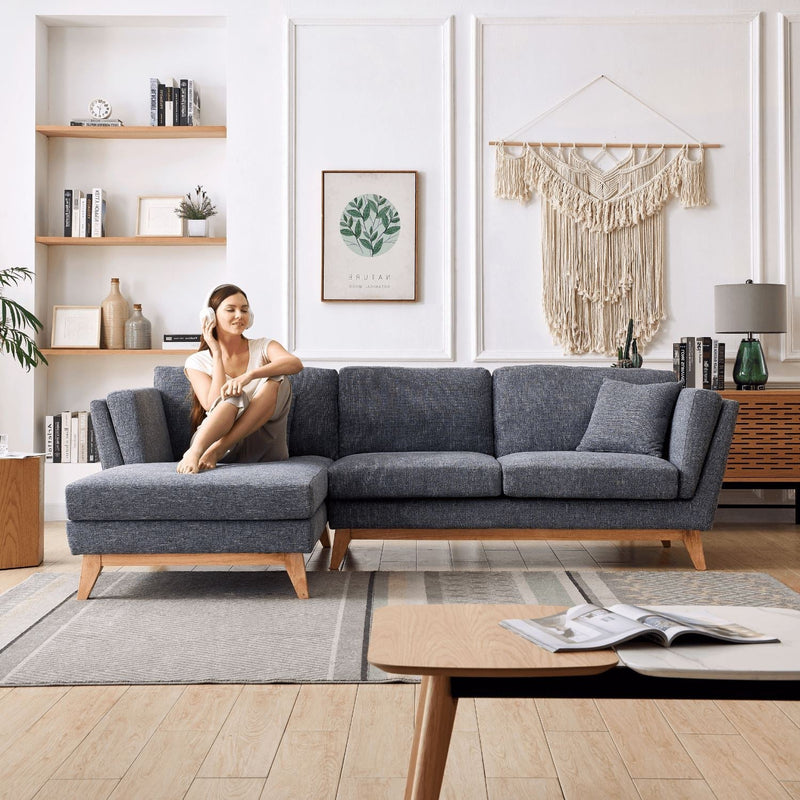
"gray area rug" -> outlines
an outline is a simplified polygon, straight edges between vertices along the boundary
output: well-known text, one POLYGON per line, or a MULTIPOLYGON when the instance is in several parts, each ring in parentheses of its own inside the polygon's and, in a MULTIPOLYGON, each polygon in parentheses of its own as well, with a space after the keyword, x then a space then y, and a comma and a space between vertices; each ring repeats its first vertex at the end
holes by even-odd
POLYGON ((309 572, 310 600, 298 600, 282 571, 121 571, 101 574, 90 601, 76 601, 78 575, 39 573, 0 596, 0 686, 107 684, 331 682, 376 682, 400 679, 367 664, 366 655, 373 610, 391 603, 522 603, 569 606, 579 603, 702 604, 775 606, 800 610, 800 596, 771 576, 756 573, 620 570, 545 570, 525 571, 309 572))

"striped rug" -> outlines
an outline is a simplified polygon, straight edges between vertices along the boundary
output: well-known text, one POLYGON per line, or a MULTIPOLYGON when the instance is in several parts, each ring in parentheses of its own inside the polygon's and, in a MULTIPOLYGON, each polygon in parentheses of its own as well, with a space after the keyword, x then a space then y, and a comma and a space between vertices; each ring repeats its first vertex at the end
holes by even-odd
POLYGON ((38 573, 0 596, 0 686, 105 684, 335 682, 377 682, 397 679, 367 664, 366 653, 373 610, 389 604, 450 603, 523 603, 568 606, 587 601, 599 603, 759 605, 800 609, 800 596, 770 576, 754 573, 624 570, 541 570, 526 571, 310 572, 308 578, 311 599, 298 601, 285 574, 280 571, 183 571, 149 572, 125 571, 101 574, 90 601, 76 601, 77 575, 38 573))

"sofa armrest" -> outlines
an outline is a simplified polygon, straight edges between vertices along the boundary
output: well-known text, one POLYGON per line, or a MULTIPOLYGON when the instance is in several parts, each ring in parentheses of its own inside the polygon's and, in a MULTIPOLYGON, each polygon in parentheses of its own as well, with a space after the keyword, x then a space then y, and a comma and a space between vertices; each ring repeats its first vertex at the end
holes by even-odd
POLYGON ((154 388, 115 391, 109 394, 106 401, 121 455, 123 464, 157 462, 169 462, 174 461, 166 418, 160 392, 154 388))
POLYGON ((722 397, 716 392, 702 389, 688 388, 680 392, 674 409, 669 437, 668 458, 679 469, 679 497, 684 500, 693 497, 703 470, 723 403, 722 397))
POLYGON ((124 464, 106 400, 91 400, 90 407, 91 419, 102 468, 106 469, 124 464))

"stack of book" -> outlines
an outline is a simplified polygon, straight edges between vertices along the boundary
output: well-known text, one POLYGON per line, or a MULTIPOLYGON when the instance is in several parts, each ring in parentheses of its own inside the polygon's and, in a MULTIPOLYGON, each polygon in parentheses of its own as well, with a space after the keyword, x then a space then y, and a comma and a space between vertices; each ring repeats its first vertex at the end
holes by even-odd
POLYGON ((97 187, 87 192, 77 189, 64 189, 63 218, 63 237, 90 237, 95 238, 105 236, 106 198, 106 193, 104 189, 97 187))
POLYGON ((680 342, 673 343, 673 369, 678 380, 683 382, 687 388, 702 388, 716 390, 725 390, 725 343, 710 337, 682 337, 680 342))
POLYGON ((188 349, 195 350, 199 347, 201 340, 201 334, 163 334, 162 349, 167 350, 171 349, 180 350, 186 350, 188 349))
POLYGON ((99 127, 120 127, 125 125, 119 118, 100 119, 88 118, 74 118, 70 120, 70 126, 99 127))
POLYGON ((96 463, 100 461, 90 412, 86 411, 68 412, 45 416, 45 451, 46 463, 96 463))
POLYGON ((184 78, 178 79, 170 78, 163 82, 158 78, 150 78, 150 126, 200 126, 200 96, 195 80, 184 78))

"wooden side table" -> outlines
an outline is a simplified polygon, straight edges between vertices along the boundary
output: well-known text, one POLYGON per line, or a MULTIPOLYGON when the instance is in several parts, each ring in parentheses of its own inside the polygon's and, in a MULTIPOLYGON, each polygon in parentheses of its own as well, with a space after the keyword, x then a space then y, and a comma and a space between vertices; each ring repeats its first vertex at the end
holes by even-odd
POLYGON ((724 478, 724 485, 728 488, 750 488, 760 486, 795 490, 795 523, 800 524, 800 426, 800 390, 790 389, 766 389, 757 391, 726 390, 720 393, 723 397, 738 401, 740 406, 724 478))
POLYGON ((44 516, 43 512, 44 496, 44 456, 33 455, 22 458, 0 458, 0 569, 4 569, 37 566, 42 563, 44 552, 44 516))

